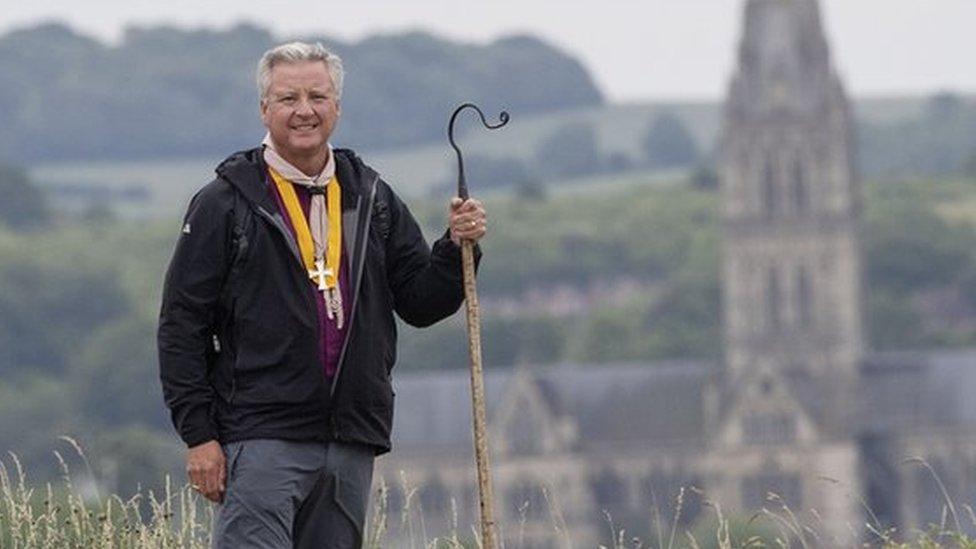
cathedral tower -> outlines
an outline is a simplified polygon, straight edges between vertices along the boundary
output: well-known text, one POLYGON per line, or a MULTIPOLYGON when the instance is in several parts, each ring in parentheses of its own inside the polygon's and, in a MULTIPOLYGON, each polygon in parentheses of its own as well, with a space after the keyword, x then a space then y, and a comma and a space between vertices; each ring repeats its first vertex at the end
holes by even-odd
POLYGON ((734 461, 740 456, 743 470, 727 479, 724 492, 749 507, 767 491, 784 492, 792 505, 823 510, 830 497, 803 475, 813 470, 856 483, 857 452, 853 437, 853 398, 863 351, 858 233, 860 192, 853 173, 851 115, 843 87, 831 64, 817 0, 748 0, 745 9, 744 32, 726 106, 721 165, 724 229, 723 274, 725 351, 724 394, 715 418, 716 445, 734 461))
POLYGON ((741 381, 766 374, 801 381, 806 392, 815 388, 823 405, 819 426, 823 436, 846 436, 846 391, 854 387, 863 350, 858 232, 860 192, 853 174, 851 116, 843 88, 832 66, 816 0, 750 0, 746 6, 745 31, 739 54, 739 69, 733 80, 727 105, 723 147, 724 258, 723 263, 726 365, 730 379, 741 381))

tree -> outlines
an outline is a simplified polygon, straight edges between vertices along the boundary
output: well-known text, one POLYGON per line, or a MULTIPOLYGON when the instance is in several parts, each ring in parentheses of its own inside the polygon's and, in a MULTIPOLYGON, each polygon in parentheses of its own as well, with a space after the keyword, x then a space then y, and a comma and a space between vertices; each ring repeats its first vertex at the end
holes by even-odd
POLYGON ((27 230, 44 226, 49 222, 50 213, 44 196, 41 190, 36 187, 22 170, 8 166, 0 166, 0 224, 15 230, 27 230))
MULTIPOLYGON (((71 408, 71 388, 57 379, 44 376, 31 376, 17 379, 0 372, 0 423, 0 450, 4 461, 10 457, 7 452, 15 454, 23 463, 30 464, 29 474, 39 475, 41 479, 55 477, 56 465, 50 449, 55 445, 58 435, 63 434, 70 428, 71 408)), ((4 539, 0 533, 0 540, 4 539)))
MULTIPOLYGON (((252 79, 254 62, 277 40, 267 29, 244 23, 225 30, 201 29, 184 30, 171 26, 129 27, 118 45, 106 45, 60 24, 45 24, 0 34, 0 151, 27 161, 81 158, 123 158, 216 153, 239 149, 263 129, 256 114, 257 99, 252 79), (74 109, 50 109, 51 104, 85 105, 74 109)), ((350 71, 345 88, 343 121, 337 132, 337 143, 374 150, 442 139, 446 114, 463 100, 477 102, 488 112, 504 108, 517 115, 603 104, 603 96, 583 64, 542 40, 524 36, 502 38, 490 44, 458 43, 417 31, 369 37, 356 42, 345 42, 333 36, 300 37, 305 40, 325 42, 343 57, 350 71)))
POLYGON ((689 357, 712 358, 721 356, 722 334, 722 295, 720 273, 720 261, 721 237, 713 230, 697 229, 687 242, 680 269, 674 272, 662 289, 661 293, 643 319, 642 355, 648 357, 689 357))
MULTIPOLYGON (((513 157, 499 157, 480 155, 470 155, 465 161, 465 173, 467 181, 474 187, 479 189, 516 188, 537 183, 538 177, 521 158, 513 157)), ((454 183, 452 179, 451 183, 452 187, 454 183)))
POLYGON ((975 147, 964 164, 963 169, 963 173, 968 176, 972 178, 976 178, 976 149, 975 147))
POLYGON ((872 287, 879 287, 899 295, 906 295, 912 291, 937 287, 950 283, 966 266, 976 241, 968 227, 948 224, 927 205, 912 203, 895 203, 871 211, 868 219, 865 244, 867 272, 872 287))
POLYGON ((649 165, 655 168, 668 168, 690 166, 696 163, 699 159, 699 151, 694 139, 680 119, 669 113, 657 115, 650 124, 644 136, 642 143, 645 157, 649 165))
POLYGON ((521 183, 515 187, 515 195, 520 199, 526 202, 537 202, 545 200, 548 194, 546 186, 538 178, 521 183))
POLYGON ((640 355, 639 344, 644 333, 640 320, 642 307, 637 304, 624 309, 610 308, 601 308, 589 311, 585 319, 586 324, 573 340, 570 352, 571 359, 582 362, 608 362, 648 358, 640 355))
POLYGON ((601 166, 599 147, 595 129, 589 124, 582 122, 573 122, 558 128, 541 141, 536 149, 536 158, 542 172, 556 177, 587 175, 600 171, 601 166))
POLYGON ((923 324, 922 319, 911 305, 910 301, 893 293, 889 290, 881 289, 876 289, 871 292, 866 304, 867 322, 870 341, 873 348, 881 350, 913 348, 925 343, 923 324))
POLYGON ((976 258, 971 258, 969 263, 966 268, 962 271, 957 280, 958 287, 963 298, 972 310, 976 311, 976 258))
POLYGON ((115 428, 136 424, 150 428, 168 428, 167 416, 164 411, 155 350, 155 335, 156 323, 148 320, 127 318, 108 324, 90 336, 72 357, 70 381, 77 399, 78 409, 98 425, 115 428))
POLYGON ((692 187, 699 190, 708 191, 718 190, 720 182, 719 176, 712 166, 705 164, 698 164, 690 179, 692 187))
MULTIPOLYGON (((185 477, 181 467, 174 466, 184 461, 184 450, 181 444, 173 442, 173 437, 170 430, 158 431, 134 424, 125 424, 118 427, 93 433, 88 437, 95 441, 91 458, 96 472, 109 492, 127 499, 140 492, 144 494, 150 491, 161 494, 165 489, 165 475, 170 475, 175 486, 180 486, 185 477)), ((145 512, 148 505, 142 503, 140 509, 145 512)))
POLYGON ((634 168, 634 161, 626 154, 618 151, 610 153, 605 160, 605 170, 609 173, 615 173, 627 171, 634 168))
POLYGON ((0 378, 16 374, 61 373, 68 359, 91 333, 107 323, 120 318, 131 311, 128 300, 121 287, 118 273, 109 269, 90 269, 83 267, 57 264, 47 265, 45 259, 12 257, 7 255, 7 263, 0 265, 0 378))
POLYGON ((914 116, 893 121, 880 122, 860 121, 858 132, 858 144, 859 170, 869 178, 876 178, 880 175, 895 175, 900 178, 917 175, 942 175, 957 174, 965 165, 967 158, 976 148, 976 106, 956 95, 943 92, 932 96, 921 111, 914 116))
POLYGON ((965 115, 966 107, 965 103, 961 97, 953 93, 946 91, 941 91, 930 97, 926 105, 925 112, 925 117, 935 124, 946 124, 954 122, 965 115))

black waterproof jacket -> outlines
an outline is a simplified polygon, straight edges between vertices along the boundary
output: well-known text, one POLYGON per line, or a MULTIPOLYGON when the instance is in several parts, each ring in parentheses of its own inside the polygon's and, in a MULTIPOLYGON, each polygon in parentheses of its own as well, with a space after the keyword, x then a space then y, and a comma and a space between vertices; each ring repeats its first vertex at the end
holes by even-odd
POLYGON ((413 326, 427 326, 455 313, 463 300, 460 250, 445 234, 430 249, 412 215, 388 185, 350 150, 335 149, 337 176, 342 186, 344 256, 348 259, 353 294, 348 331, 334 378, 327 382, 320 362, 318 321, 314 290, 299 259, 299 250, 268 188, 261 148, 234 154, 217 167, 217 177, 192 199, 165 281, 158 333, 158 348, 163 392, 178 433, 189 447, 214 439, 224 442, 253 438, 360 442, 374 447, 377 453, 389 451, 394 399, 390 376, 396 357, 396 327, 393 312, 413 326))

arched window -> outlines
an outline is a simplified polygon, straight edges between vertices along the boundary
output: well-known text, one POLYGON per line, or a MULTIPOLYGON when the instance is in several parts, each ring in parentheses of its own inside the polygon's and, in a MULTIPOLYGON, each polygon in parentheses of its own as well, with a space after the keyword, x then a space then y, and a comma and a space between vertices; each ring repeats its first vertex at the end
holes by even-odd
POLYGON ((807 328, 814 325, 813 296, 812 281, 807 268, 801 265, 798 270, 797 276, 798 302, 797 306, 799 323, 802 327, 807 328))
POLYGON ((774 217, 779 209, 779 192, 777 186, 777 164, 773 156, 769 155, 766 159, 761 179, 762 183, 762 203, 764 216, 768 219, 774 217))
POLYGON ((786 413, 750 413, 743 418, 743 437, 746 444, 759 445, 775 445, 792 443, 796 436, 796 419, 793 415, 786 413))
POLYGON ((807 213, 810 207, 809 201, 808 182, 801 156, 794 159, 792 170, 792 179, 794 206, 796 212, 801 215, 807 213))
POLYGON ((781 292, 777 269, 772 267, 767 270, 766 285, 765 307, 766 313, 766 321, 767 331, 772 332, 780 331, 782 327, 781 302, 780 296, 781 292))
POLYGON ((625 498, 625 488, 624 484, 618 476, 611 470, 606 470, 591 479, 591 486, 597 506, 600 510, 609 510, 618 508, 625 498))
POLYGON ((542 442, 540 438, 545 429, 541 420, 527 402, 520 402, 520 411, 513 416, 507 428, 507 434, 510 452, 514 455, 526 456, 539 454, 543 452, 542 442))

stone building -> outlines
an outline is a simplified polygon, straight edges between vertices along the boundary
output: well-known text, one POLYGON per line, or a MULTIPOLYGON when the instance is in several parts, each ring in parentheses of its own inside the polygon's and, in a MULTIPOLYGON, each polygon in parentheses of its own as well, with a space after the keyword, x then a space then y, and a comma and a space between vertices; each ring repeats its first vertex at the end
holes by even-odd
POLYGON ((761 506, 765 490, 779 487, 791 508, 810 507, 819 510, 828 533, 839 539, 845 535, 848 523, 859 524, 857 501, 844 499, 844 493, 810 475, 829 475, 857 493, 856 397, 864 351, 858 234, 860 194, 853 172, 851 116, 844 90, 833 68, 815 0, 753 0, 746 5, 744 38, 739 50, 739 66, 730 87, 722 146, 724 240, 722 281, 724 298, 725 362, 714 396, 714 450, 736 466, 713 488, 719 501, 745 501, 750 481, 759 487, 750 506, 761 506))
MULTIPOLYGON (((922 457, 941 478, 968 526, 961 504, 976 499, 976 350, 872 354, 865 344, 859 241, 861 194, 853 168, 852 118, 842 83, 832 65, 816 0, 747 0, 737 71, 730 86, 722 141, 724 356, 719 363, 684 361, 653 364, 579 365, 487 372, 496 511, 508 547, 593 547, 610 541, 611 524, 637 536, 655 535, 655 524, 688 528, 714 512, 705 506, 705 498, 720 503, 727 516, 748 516, 758 508, 786 505, 818 533, 821 547, 850 546, 855 539, 872 535, 862 526, 916 528, 941 520, 945 498, 927 466, 904 462, 906 457, 922 457), (862 498, 874 515, 863 516, 862 498)), ((476 482, 473 467, 468 373, 463 372, 399 375, 394 454, 378 463, 376 476, 389 486, 387 514, 392 540, 431 539, 462 525, 458 534, 471 538, 467 525, 478 524, 476 482)))

